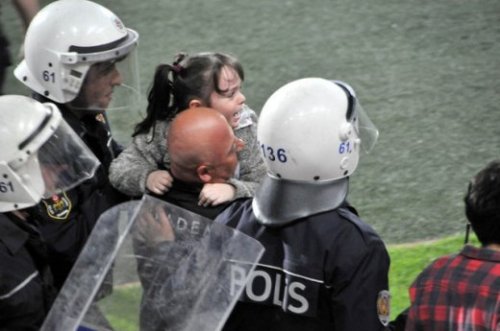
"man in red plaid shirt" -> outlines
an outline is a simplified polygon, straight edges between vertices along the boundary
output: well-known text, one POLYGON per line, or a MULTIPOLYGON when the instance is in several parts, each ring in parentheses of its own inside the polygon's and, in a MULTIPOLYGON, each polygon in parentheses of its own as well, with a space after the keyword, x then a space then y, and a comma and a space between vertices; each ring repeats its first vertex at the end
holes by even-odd
POLYGON ((417 330, 500 331, 500 161, 493 161, 476 175, 471 182, 467 193, 464 199, 467 218, 482 245, 480 249, 467 244, 459 254, 439 258, 424 270, 417 278, 410 289, 411 306, 408 313, 408 317, 405 330, 410 331, 417 330))

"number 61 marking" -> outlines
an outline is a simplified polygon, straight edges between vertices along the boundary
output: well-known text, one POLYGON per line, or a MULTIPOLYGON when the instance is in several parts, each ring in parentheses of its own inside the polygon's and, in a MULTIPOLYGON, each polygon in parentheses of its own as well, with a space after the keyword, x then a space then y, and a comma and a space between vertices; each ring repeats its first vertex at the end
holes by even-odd
POLYGON ((43 80, 49 82, 50 80, 53 84, 55 81, 55 74, 54 72, 50 72, 46 70, 42 72, 43 80))
POLYGON ((15 191, 12 182, 5 182, 1 181, 0 184, 0 193, 14 192, 15 191))
POLYGON ((345 142, 340 143, 339 148, 338 150, 339 154, 350 153, 351 151, 351 146, 349 141, 345 142))

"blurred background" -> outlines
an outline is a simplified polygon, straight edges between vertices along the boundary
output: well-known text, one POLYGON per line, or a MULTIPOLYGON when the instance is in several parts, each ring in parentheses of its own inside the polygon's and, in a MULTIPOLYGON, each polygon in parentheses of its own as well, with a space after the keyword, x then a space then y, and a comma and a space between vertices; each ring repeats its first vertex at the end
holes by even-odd
MULTIPOLYGON (((387 243, 401 243, 432 239, 465 232, 465 221, 462 199, 470 177, 491 160, 500 156, 500 0, 274 0, 143 0, 96 0, 117 14, 127 26, 140 32, 139 56, 142 93, 146 95, 155 67, 160 63, 171 63, 177 52, 217 51, 230 53, 239 58, 245 70, 244 92, 249 106, 259 112, 268 96, 279 87, 292 80, 313 76, 346 81, 353 86, 363 107, 381 132, 378 143, 369 155, 362 155, 360 166, 352 176, 350 201, 358 210, 364 220, 374 226, 387 243)), ((128 145, 134 124, 142 118, 145 107, 144 99, 139 109, 109 114, 114 134, 120 142, 128 145)), ((1 22, 11 42, 11 53, 16 56, 23 38, 21 21, 9 1, 2 0, 1 22)), ((11 76, 6 82, 5 94, 28 94, 27 90, 11 76)), ((42 6, 51 1, 41 0, 42 6)))

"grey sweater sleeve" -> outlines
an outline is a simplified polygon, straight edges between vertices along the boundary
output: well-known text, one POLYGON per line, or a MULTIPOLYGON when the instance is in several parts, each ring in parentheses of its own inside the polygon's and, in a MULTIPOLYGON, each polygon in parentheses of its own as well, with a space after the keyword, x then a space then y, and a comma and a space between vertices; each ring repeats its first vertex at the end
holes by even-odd
MULTIPOLYGON (((149 133, 135 136, 132 142, 111 164, 109 177, 112 185, 117 189, 125 194, 135 197, 140 196, 146 191, 146 179, 151 172, 157 170, 162 165, 169 169, 170 161, 166 146, 166 136, 168 131, 169 123, 162 121, 156 124, 154 135, 152 129, 149 133)), ((235 199, 243 197, 252 197, 256 189, 266 172, 265 164, 261 158, 257 137, 257 116, 255 112, 246 106, 244 110, 246 118, 245 125, 235 129, 236 136, 245 141, 245 147, 238 153, 239 167, 239 177, 228 180, 236 189, 235 199)))
POLYGON ((146 180, 148 175, 153 171, 158 170, 162 164, 168 169, 168 156, 166 150, 166 134, 169 123, 162 121, 156 124, 154 130, 152 129, 146 134, 140 134, 134 137, 131 143, 111 164, 109 170, 109 178, 112 185, 124 194, 134 197, 141 196, 146 190, 146 180))
POLYGON ((233 178, 229 180, 229 183, 236 187, 236 192, 235 199, 245 197, 252 197, 260 182, 266 173, 266 168, 260 153, 260 147, 257 140, 257 114, 249 108, 245 108, 245 112, 249 115, 249 120, 245 126, 235 129, 235 134, 245 142, 245 147, 238 153, 239 167, 239 178, 233 178))

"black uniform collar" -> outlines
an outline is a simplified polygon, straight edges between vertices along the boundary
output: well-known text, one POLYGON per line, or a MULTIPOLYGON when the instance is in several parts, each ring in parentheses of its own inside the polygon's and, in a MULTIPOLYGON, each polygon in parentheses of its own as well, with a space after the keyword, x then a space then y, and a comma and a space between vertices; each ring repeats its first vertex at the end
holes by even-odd
POLYGON ((77 134, 82 138, 87 134, 94 135, 91 131, 95 130, 95 128, 101 122, 96 119, 98 115, 103 116, 106 130, 109 131, 106 117, 104 113, 95 111, 87 110, 82 110, 80 114, 78 111, 73 110, 66 104, 57 103, 39 94, 34 92, 32 95, 33 99, 43 103, 44 102, 49 102, 53 103, 58 107, 61 112, 64 119, 77 134))
POLYGON ((2 241, 10 252, 13 255, 17 253, 25 244, 29 238, 29 233, 24 228, 30 226, 27 224, 23 224, 24 221, 20 219, 16 216, 10 213, 2 213, 0 216, 0 241, 2 241))

